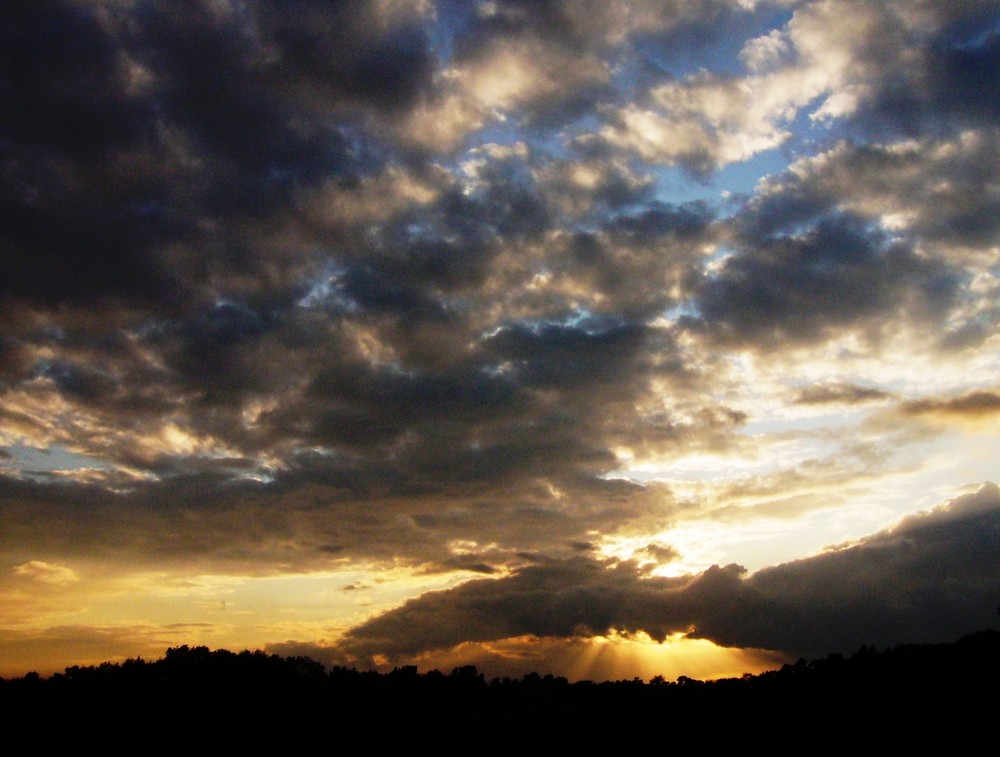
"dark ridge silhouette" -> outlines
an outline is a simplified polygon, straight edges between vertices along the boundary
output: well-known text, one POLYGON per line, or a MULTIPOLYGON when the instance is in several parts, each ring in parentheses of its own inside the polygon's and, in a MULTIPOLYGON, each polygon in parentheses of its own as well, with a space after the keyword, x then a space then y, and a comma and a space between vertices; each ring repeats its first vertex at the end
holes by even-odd
POLYGON ((46 679, 35 673, 0 681, 0 707, 6 743, 33 744, 33 751, 93 748, 104 754, 374 754, 417 748, 476 754, 621 750, 625 748, 747 748, 755 744, 782 751, 811 749, 817 746, 919 745, 929 738, 946 740, 949 750, 969 749, 994 735, 1000 664, 1000 631, 986 630, 946 644, 907 644, 880 651, 864 645, 852 656, 833 655, 739 678, 701 681, 683 676, 670 683, 663 678, 571 683, 566 678, 537 674, 488 680, 473 666, 422 673, 410 665, 383 674, 342 667, 327 668, 312 659, 184 646, 169 649, 163 659, 71 667, 46 679))

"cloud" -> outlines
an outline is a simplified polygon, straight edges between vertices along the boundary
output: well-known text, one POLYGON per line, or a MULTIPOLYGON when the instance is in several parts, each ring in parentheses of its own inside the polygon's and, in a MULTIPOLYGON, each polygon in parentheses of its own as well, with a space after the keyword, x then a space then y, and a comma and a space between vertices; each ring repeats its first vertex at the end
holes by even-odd
POLYGON ((879 31, 888 44, 858 46, 858 63, 878 76, 869 75, 869 82, 858 88, 859 96, 854 104, 853 120, 867 130, 881 132, 889 130, 907 134, 943 128, 955 129, 992 122, 998 102, 996 85, 986 73, 998 56, 997 9, 984 2, 970 2, 951 7, 947 4, 930 4, 917 10, 903 3, 891 4, 879 31), (892 76, 885 75, 884 58, 892 51, 908 60, 908 65, 897 68, 892 76), (923 33, 917 37, 905 35, 907 31, 918 29, 923 33))
POLYGON ((865 134, 909 136, 927 131, 955 130, 989 124, 998 99, 990 72, 998 50, 996 9, 978 1, 954 9, 944 4, 924 4, 918 9, 904 2, 875 3, 864 0, 829 0, 799 4, 785 26, 745 40, 739 55, 746 72, 725 75, 703 70, 663 83, 654 83, 645 93, 645 100, 613 107, 599 138, 613 147, 633 151, 647 160, 679 164, 700 175, 785 144, 793 136, 792 123, 803 110, 815 123, 842 118, 865 134))
MULTIPOLYGON (((6 171, 0 201, 18 223, 6 230, 2 266, 5 295, 42 306, 92 302, 95 297, 161 312, 182 301, 203 302, 205 283, 189 275, 205 263, 205 233, 209 226, 234 232, 239 226, 235 216, 256 214, 287 197, 293 186, 356 167, 339 124, 331 123, 327 110, 282 83, 289 70, 305 74, 267 44, 267 20, 254 14, 260 9, 248 6, 249 18, 226 4, 196 3, 179 16, 163 3, 147 3, 142 14, 119 13, 100 4, 53 2, 18 3, 10 9, 11 24, 6 27, 5 102, 20 103, 4 121, 6 171)), ((364 65, 344 75, 344 92, 335 88, 330 97, 356 95, 377 102, 380 92, 347 92, 364 65)), ((337 28, 351 28, 348 10, 337 28)), ((354 33, 367 22, 359 19, 354 33)))
POLYGON ((792 164, 786 175, 769 178, 734 221, 731 253, 717 262, 696 297, 709 322, 721 317, 722 323, 710 326, 723 336, 735 327, 737 338, 766 343, 776 338, 820 340, 847 331, 870 338, 888 336, 886 319, 893 318, 899 326, 943 322, 949 324, 928 349, 955 350, 974 348, 988 339, 997 317, 994 303, 996 286, 989 262, 995 231, 995 193, 983 176, 996 156, 995 134, 968 130, 951 139, 895 142, 883 145, 840 143, 830 150, 792 164), (837 299, 836 314, 829 312, 818 291, 837 299), (758 307, 775 320, 764 324, 751 312, 758 307))
POLYGON ((795 212, 768 208, 766 201, 743 219, 748 225, 735 252, 718 262, 716 274, 706 276, 696 291, 696 303, 703 323, 718 339, 763 347, 823 340, 844 331, 877 336, 879 328, 889 319, 936 320, 957 301, 960 274, 944 263, 929 259, 855 215, 836 213, 819 216, 804 233, 788 234, 760 227, 779 214, 790 224, 795 212))
POLYGON ((893 394, 877 388, 836 382, 832 383, 811 385, 804 388, 799 391, 795 400, 797 404, 811 405, 822 404, 856 404, 886 400, 892 398, 893 394))
POLYGON ((611 123, 602 130, 601 137, 612 146, 632 150, 646 160, 681 165, 703 176, 728 164, 745 160, 760 152, 778 147, 791 135, 783 125, 793 118, 797 110, 815 97, 822 90, 796 70, 740 80, 706 74, 678 82, 663 84, 649 91, 650 108, 629 104, 616 113, 611 123))
POLYGON ((15 574, 45 583, 60 585, 76 582, 80 580, 75 571, 70 568, 37 560, 33 560, 13 567, 15 574))
POLYGON ((977 391, 958 397, 947 399, 929 399, 913 400, 905 403, 900 407, 904 414, 917 416, 926 415, 952 416, 961 418, 965 417, 973 419, 993 416, 1000 412, 1000 395, 991 391, 977 391))
POLYGON ((973 250, 990 245, 997 231, 996 211, 998 194, 984 176, 994 170, 997 157, 997 134, 991 130, 966 130, 950 139, 906 140, 881 144, 860 144, 841 142, 829 151, 793 164, 791 171, 796 179, 781 187, 774 187, 774 199, 779 202, 782 195, 800 194, 800 203, 838 201, 855 212, 879 219, 892 232, 916 234, 939 250, 944 245, 973 250))
POLYGON ((654 185, 651 175, 638 173, 624 161, 611 159, 593 158, 576 161, 554 162, 543 167, 540 172, 546 195, 552 204, 569 217, 587 217, 596 211, 621 209, 637 205, 650 198, 654 185))
MULTIPOLYGON (((41 579, 91 554, 124 571, 169 567, 254 575, 396 565, 426 576, 490 576, 496 588, 551 575, 551 583, 616 594, 656 586, 653 562, 678 568, 688 556, 669 534, 691 520, 749 523, 819 512, 928 470, 926 421, 991 418, 989 366, 997 343, 997 243, 996 8, 992 2, 605 2, 246 2, 138 3, 16 0, 0 33, 0 213, 11 220, 0 232, 0 551, 27 572, 6 577, 58 593, 41 579), (600 562, 608 540, 634 538, 637 564, 600 562), (850 413, 842 428, 828 416, 850 413)), ((722 568, 688 585, 666 582, 662 592, 694 598, 733 577, 722 568)), ((527 621, 503 633, 548 633, 527 621)))
MULTIPOLYGON (((68 275, 6 277, 38 314, 2 343, 9 409, 40 444, 72 439, 74 450, 157 476, 192 467, 293 478, 330 452, 353 487, 387 454, 398 481, 456 460, 459 480, 486 473, 484 458, 527 461, 539 447, 513 439, 527 424, 576 451, 546 455, 552 476, 583 454, 605 473, 618 427, 677 430, 664 410, 655 423, 641 410, 655 381, 679 392, 704 357, 679 349, 676 332, 649 323, 675 307, 695 314, 683 337, 770 348, 786 339, 803 344, 848 331, 873 334, 896 318, 904 301, 910 316, 940 319, 955 311, 966 272, 924 254, 917 238, 895 239, 860 213, 837 211, 855 186, 831 184, 839 154, 770 186, 729 220, 708 202, 673 204, 651 199, 652 175, 619 155, 552 154, 532 143, 486 143, 469 151, 458 169, 393 150, 392 136, 376 124, 400 124, 460 80, 473 81, 497 55, 513 61, 526 76, 503 78, 514 94, 479 106, 520 112, 552 102, 540 65, 567 91, 620 85, 598 63, 652 35, 691 37, 748 13, 743 5, 717 2, 702 17, 687 4, 644 4, 598 9, 585 4, 483 6, 455 26, 449 56, 431 45, 432 8, 420 3, 371 6, 203 4, 182 17, 159 3, 137 18, 54 2, 24 6, 23 21, 70 19, 76 42, 102 51, 91 65, 107 99, 128 109, 132 132, 108 131, 95 159, 54 132, 35 162, 18 153, 14 162, 28 172, 10 189, 10 201, 41 221, 16 243, 9 266, 65 265, 59 256, 72 256, 68 275), (612 403, 617 421, 600 411, 585 423, 578 407, 612 403), (557 392, 570 411, 553 414, 543 392, 557 392), (73 168, 79 180, 55 184, 59 164, 73 168), (155 276, 156 289, 143 288, 135 265, 155 276), (415 452, 417 439, 436 446, 442 457, 415 452), (122 244, 122 266, 101 239, 122 244), (795 233, 799 213, 811 213, 806 233, 795 233), (565 63, 582 50, 595 67, 565 63), (44 235, 75 228, 68 244, 44 235), (734 250, 705 266, 725 242, 734 250)), ((791 48, 821 45, 814 9, 800 9, 786 27, 747 41, 743 56, 758 77, 799 70, 791 48)), ((660 105, 687 97, 691 117, 725 122, 732 79, 697 76, 659 84, 660 105)), ((978 135, 958 163, 945 158, 950 142, 923 148, 892 186, 923 170, 953 171, 989 154, 989 139, 978 135)), ((72 65, 29 34, 19 43, 38 60, 38 108, 46 97, 64 97, 44 68, 72 65)), ((989 313, 963 300, 962 334, 987 333, 989 313)), ((98 115, 83 108, 80 133, 102 134, 98 115)), ((11 133, 13 150, 28 150, 30 123, 11 133)), ((472 84, 463 97, 488 97, 489 87, 472 84)))
POLYGON ((463 642, 497 640, 526 635, 567 638, 623 631, 644 632, 659 640, 678 632, 724 645, 778 650, 791 654, 849 652, 862 644, 887 645, 907 641, 943 641, 989 623, 1000 582, 992 560, 1000 533, 1000 490, 992 483, 928 512, 910 516, 892 528, 816 556, 768 568, 747 576, 739 565, 715 566, 697 575, 674 578, 645 577, 634 562, 602 561, 584 557, 547 561, 523 568, 507 578, 473 580, 451 590, 428 593, 351 629, 336 646, 343 660, 366 660, 376 654, 389 657, 451 647, 463 642))
POLYGON ((650 557, 656 564, 664 564, 674 561, 680 557, 680 552, 672 546, 655 543, 651 543, 639 550, 640 555, 650 557))

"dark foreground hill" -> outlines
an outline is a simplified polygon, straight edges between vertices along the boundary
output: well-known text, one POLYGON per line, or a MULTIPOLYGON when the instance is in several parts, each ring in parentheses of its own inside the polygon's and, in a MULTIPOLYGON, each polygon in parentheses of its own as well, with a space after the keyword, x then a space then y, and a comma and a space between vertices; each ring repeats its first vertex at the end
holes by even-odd
POLYGON ((11 755, 97 748, 103 754, 383 754, 415 749, 467 754, 620 753, 626 749, 717 753, 721 749, 765 749, 785 753, 834 748, 945 746, 951 752, 993 750, 997 737, 1000 632, 990 629, 944 645, 904 645, 881 651, 864 647, 848 658, 836 655, 752 676, 707 682, 692 679, 569 683, 566 679, 537 675, 488 681, 473 667, 421 674, 408 666, 386 674, 325 667, 307 658, 182 647, 169 650, 163 659, 73 668, 46 679, 33 675, 0 682, 0 718, 6 745, 24 745, 11 755))

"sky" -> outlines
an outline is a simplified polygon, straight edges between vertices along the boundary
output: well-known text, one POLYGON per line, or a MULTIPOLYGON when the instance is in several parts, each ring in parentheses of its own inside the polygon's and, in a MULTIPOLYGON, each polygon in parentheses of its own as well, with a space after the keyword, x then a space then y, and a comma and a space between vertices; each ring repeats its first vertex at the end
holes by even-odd
POLYGON ((0 32, 0 546, 0 677, 162 654, 180 644, 298 654, 361 669, 478 667, 491 677, 546 671, 578 680, 731 676, 867 645, 947 641, 996 624, 1000 587, 1000 5, 996 0, 374 0, 367 2, 300 0, 7 0, 0 32))

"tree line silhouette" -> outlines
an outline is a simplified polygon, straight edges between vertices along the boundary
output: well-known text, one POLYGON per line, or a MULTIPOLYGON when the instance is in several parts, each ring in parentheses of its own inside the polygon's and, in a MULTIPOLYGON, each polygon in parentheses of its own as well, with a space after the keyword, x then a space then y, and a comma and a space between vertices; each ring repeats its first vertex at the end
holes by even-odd
POLYGON ((420 747, 451 753, 491 754, 514 751, 591 753, 604 749, 663 747, 745 747, 757 740, 847 746, 859 740, 891 746, 922 744, 925 738, 947 738, 952 750, 994 736, 1000 666, 1000 631, 989 629, 948 644, 907 644, 880 651, 865 645, 849 657, 837 654, 754 675, 708 681, 689 678, 574 682, 551 674, 487 679, 474 666, 420 673, 415 666, 398 667, 387 673, 326 666, 307 657, 283 657, 258 651, 211 650, 203 646, 170 648, 159 661, 134 660, 71 668, 46 678, 34 673, 0 681, 0 710, 6 741, 22 738, 39 749, 97 747, 105 754, 265 754, 379 754, 420 747))

